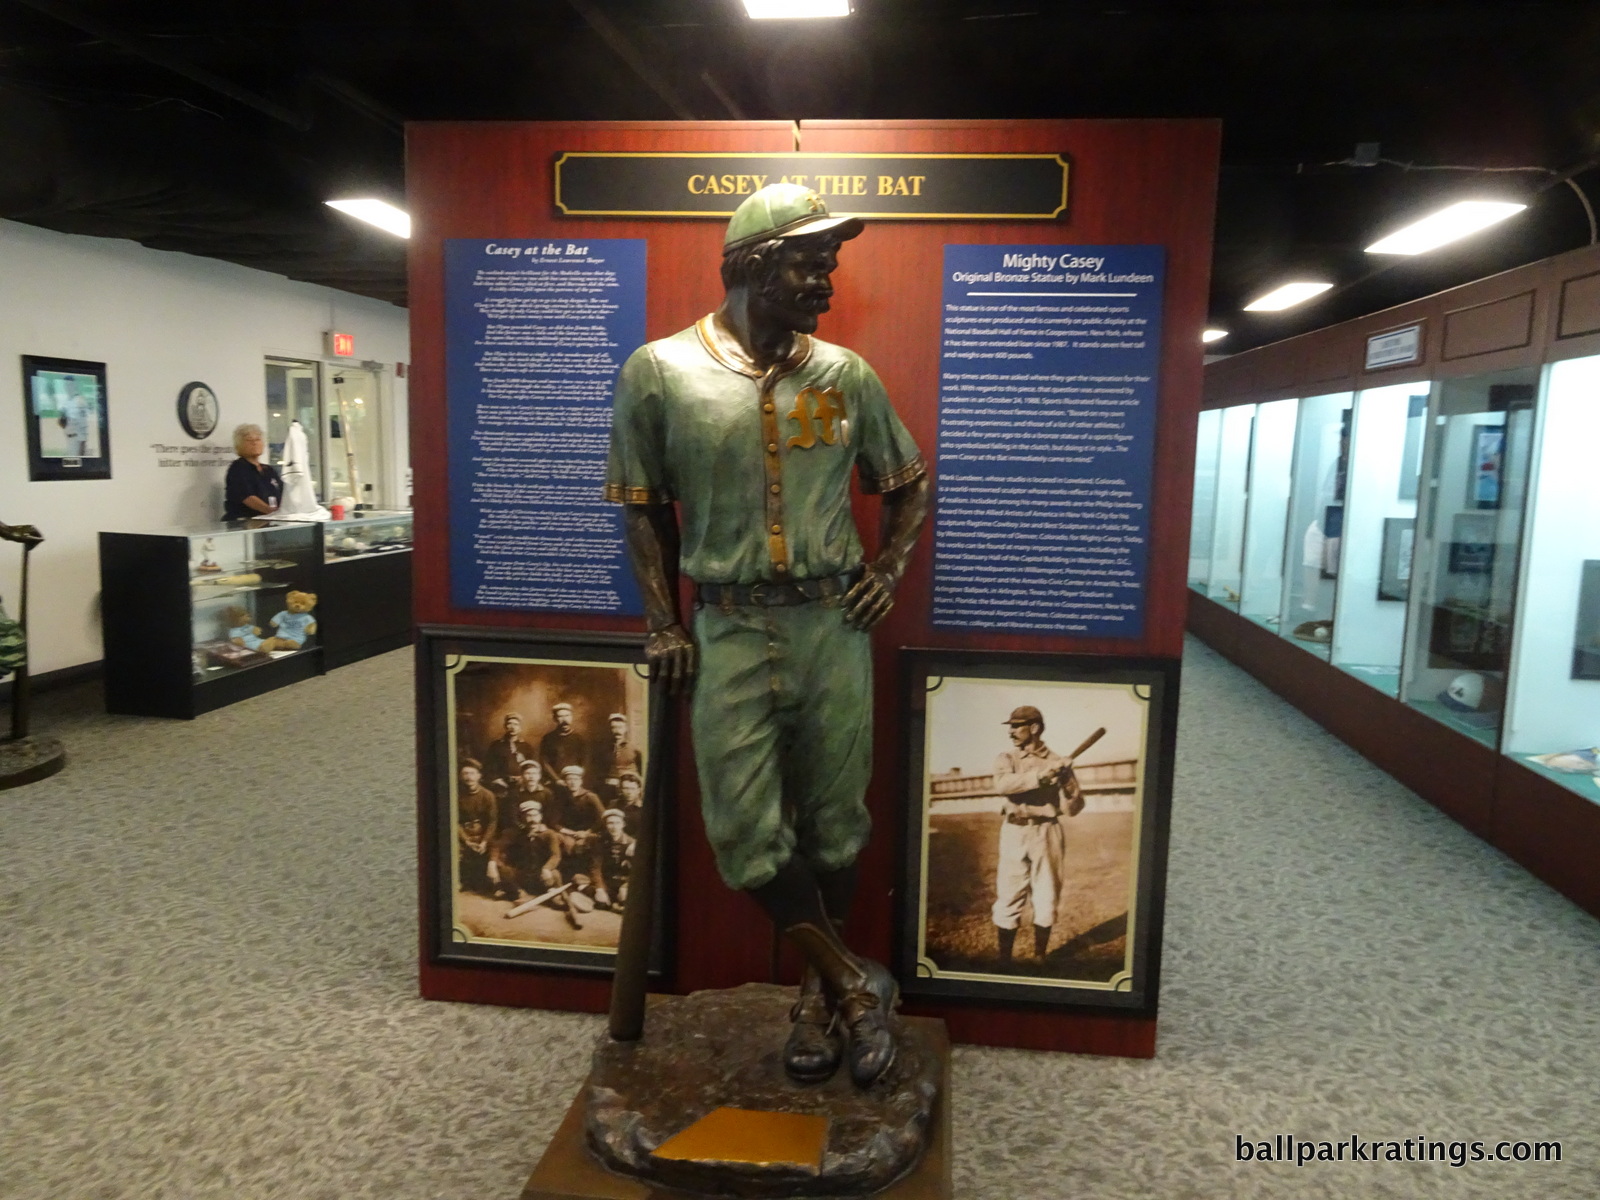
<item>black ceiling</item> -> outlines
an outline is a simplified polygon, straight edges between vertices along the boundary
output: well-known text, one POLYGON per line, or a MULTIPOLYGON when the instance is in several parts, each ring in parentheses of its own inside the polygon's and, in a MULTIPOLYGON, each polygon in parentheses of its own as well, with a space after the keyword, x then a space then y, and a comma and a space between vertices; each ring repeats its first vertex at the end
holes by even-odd
POLYGON ((858 0, 846 21, 750 22, 736 0, 400 0, 247 5, 236 0, 0 0, 0 215, 64 231, 138 239, 148 246, 207 255, 404 303, 403 244, 323 208, 323 198, 360 192, 402 196, 404 120, 1217 116, 1225 121, 1211 318, 1233 333, 1218 349, 1237 350, 1363 313, 1591 241, 1590 217, 1565 171, 1599 199, 1600 75, 1600 3, 1280 0, 1042 2, 1038 0, 858 0), (1481 238, 1414 259, 1375 263, 1361 248, 1435 199, 1488 192, 1532 198, 1531 211, 1481 238), (1241 304, 1296 272, 1339 283, 1324 299, 1282 314, 1241 314, 1241 304), (1349 165, 1357 143, 1379 143, 1377 165, 1349 165))

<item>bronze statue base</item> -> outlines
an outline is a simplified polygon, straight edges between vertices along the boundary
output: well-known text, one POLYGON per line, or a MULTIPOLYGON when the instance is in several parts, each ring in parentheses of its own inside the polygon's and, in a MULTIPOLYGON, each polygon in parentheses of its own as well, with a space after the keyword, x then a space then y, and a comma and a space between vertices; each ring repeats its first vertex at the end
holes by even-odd
POLYGON ((856 1089, 843 1069, 827 1084, 808 1086, 789 1081, 780 1062, 794 989, 752 984, 733 990, 700 992, 688 997, 652 998, 644 1039, 632 1044, 601 1040, 590 1077, 523 1192, 522 1200, 662 1200, 675 1196, 734 1197, 867 1196, 875 1193, 898 1200, 949 1200, 948 1040, 941 1021, 908 1017, 897 1022, 898 1056, 888 1075, 868 1090, 856 1089), (654 1154, 669 1141, 696 1149, 684 1158, 654 1154))
POLYGON ((0 741, 0 790, 23 786, 46 778, 60 771, 65 764, 66 754, 62 744, 57 738, 46 736, 30 736, 17 739, 0 741))

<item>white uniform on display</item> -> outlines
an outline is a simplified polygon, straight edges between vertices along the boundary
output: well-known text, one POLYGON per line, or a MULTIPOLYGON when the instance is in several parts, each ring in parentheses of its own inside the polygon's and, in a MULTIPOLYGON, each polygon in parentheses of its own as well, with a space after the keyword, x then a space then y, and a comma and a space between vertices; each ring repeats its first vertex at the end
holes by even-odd
POLYGON ((302 425, 298 420, 291 422, 287 436, 281 472, 283 489, 279 510, 273 515, 278 519, 324 521, 330 519, 330 513, 317 502, 309 474, 309 451, 307 437, 302 425))

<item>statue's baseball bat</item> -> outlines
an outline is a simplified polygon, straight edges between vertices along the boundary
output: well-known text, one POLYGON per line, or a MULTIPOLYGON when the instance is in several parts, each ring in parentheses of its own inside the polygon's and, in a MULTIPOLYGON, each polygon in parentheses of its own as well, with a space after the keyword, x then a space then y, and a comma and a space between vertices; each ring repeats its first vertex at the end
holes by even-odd
POLYGON ((616 958, 609 1016, 609 1036, 618 1041, 634 1041, 643 1036, 648 968, 654 918, 653 907, 659 833, 667 787, 668 747, 674 728, 672 705, 663 671, 652 666, 649 690, 648 760, 646 764, 640 821, 616 958))
POLYGON ((1100 727, 1088 736, 1068 757, 1069 763, 1073 762, 1105 735, 1107 731, 1105 727, 1100 727))

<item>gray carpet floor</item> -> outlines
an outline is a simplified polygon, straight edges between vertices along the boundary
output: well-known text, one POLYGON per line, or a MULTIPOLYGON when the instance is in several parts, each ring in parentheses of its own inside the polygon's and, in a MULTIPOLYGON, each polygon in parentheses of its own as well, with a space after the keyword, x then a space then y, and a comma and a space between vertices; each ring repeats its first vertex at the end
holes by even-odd
MULTIPOLYGON (((0 795, 0 1196, 7 1200, 140 1198, 514 1200, 581 1079, 599 1018, 417 1000, 410 661, 402 651, 185 723, 103 716, 91 687, 43 696, 40 725, 69 742, 71 768, 48 782, 0 795)), ((1186 661, 1174 819, 1159 1057, 1147 1062, 960 1047, 954 1077, 956 1192, 965 1199, 1476 1197, 1595 1200, 1600 1184, 1600 924, 1436 812, 1202 646, 1191 643, 1186 661), (1258 1142, 1280 1133, 1310 1139, 1560 1140, 1561 1163, 1236 1163, 1236 1137, 1258 1142)))

